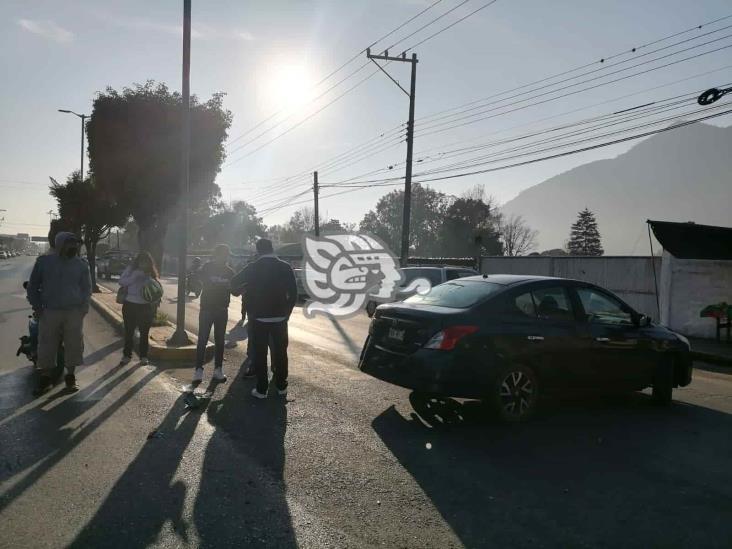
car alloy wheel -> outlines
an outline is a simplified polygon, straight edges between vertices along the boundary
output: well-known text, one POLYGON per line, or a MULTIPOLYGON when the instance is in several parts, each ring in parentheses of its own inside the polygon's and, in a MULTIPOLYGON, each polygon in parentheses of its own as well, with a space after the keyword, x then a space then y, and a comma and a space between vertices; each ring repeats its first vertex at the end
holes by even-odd
POLYGON ((502 419, 513 422, 525 421, 534 413, 538 395, 538 387, 535 375, 529 368, 517 366, 508 369, 499 377, 498 386, 498 410, 502 419))

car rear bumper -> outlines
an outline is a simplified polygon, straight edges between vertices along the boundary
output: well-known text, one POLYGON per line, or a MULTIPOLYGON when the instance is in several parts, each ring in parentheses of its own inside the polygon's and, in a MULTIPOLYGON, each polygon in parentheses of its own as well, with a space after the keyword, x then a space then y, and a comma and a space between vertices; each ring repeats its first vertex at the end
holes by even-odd
POLYGON ((399 354, 374 344, 370 336, 364 346, 359 363, 359 370, 383 381, 417 391, 455 397, 472 398, 479 398, 486 395, 490 381, 487 371, 476 370, 476 365, 466 358, 454 352, 425 349, 420 349, 409 355, 399 354))

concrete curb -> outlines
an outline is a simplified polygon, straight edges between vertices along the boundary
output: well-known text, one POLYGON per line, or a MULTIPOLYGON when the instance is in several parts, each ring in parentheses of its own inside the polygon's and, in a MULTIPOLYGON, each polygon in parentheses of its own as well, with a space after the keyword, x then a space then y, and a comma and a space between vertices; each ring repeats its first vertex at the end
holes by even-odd
MULTIPOLYGON (((197 337, 186 330, 186 332, 192 344, 180 347, 172 347, 167 345, 164 338, 159 338, 154 334, 155 328, 153 328, 149 340, 149 359, 171 362, 190 362, 192 365, 196 359, 197 337)), ((124 327, 123 316, 104 303, 94 295, 92 295, 91 302, 91 306, 108 322, 119 332, 123 333, 124 327)), ((208 342, 206 348, 206 356, 205 360, 208 361, 213 356, 214 346, 211 342, 208 342)))
POLYGON ((692 350, 691 354, 693 359, 698 361, 711 363, 722 366, 732 367, 732 358, 727 357, 705 352, 694 351, 692 350))

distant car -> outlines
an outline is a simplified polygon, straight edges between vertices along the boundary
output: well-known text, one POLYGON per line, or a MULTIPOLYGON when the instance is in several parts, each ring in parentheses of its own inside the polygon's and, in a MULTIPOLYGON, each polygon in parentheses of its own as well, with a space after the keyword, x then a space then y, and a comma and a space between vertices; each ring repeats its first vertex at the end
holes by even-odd
POLYGON ((426 295, 414 295, 403 302, 382 305, 377 308, 359 362, 359 369, 375 377, 426 394, 483 399, 492 404, 505 421, 522 421, 534 414, 540 396, 557 391, 636 390, 652 387, 653 400, 663 404, 671 402, 673 388, 689 385, 692 377, 691 346, 685 337, 652 322, 605 289, 583 282, 557 278, 511 275, 484 275, 455 280, 436 286, 426 295))
POLYGON ((297 285, 298 299, 306 300, 309 296, 309 295, 305 286, 304 279, 304 270, 300 268, 294 268, 293 271, 295 275, 297 285))
POLYGON ((0 259, 8 259, 9 256, 8 256, 7 252, 3 251, 0 251, 0 259))
MULTIPOLYGON (((407 267, 398 269, 404 276, 404 281, 401 287, 403 289, 416 279, 423 278, 427 279, 434 286, 450 280, 471 276, 480 274, 473 269, 462 267, 424 266, 418 267, 407 267)), ((366 303, 366 311, 369 317, 373 317, 376 308, 381 302, 371 300, 366 303)), ((401 293, 397 295, 397 300, 403 300, 412 294, 401 293)))
POLYGON ((133 259, 133 253, 126 251, 119 251, 114 250, 106 253, 96 260, 97 273, 100 278, 110 279, 114 276, 120 276, 126 267, 133 259))

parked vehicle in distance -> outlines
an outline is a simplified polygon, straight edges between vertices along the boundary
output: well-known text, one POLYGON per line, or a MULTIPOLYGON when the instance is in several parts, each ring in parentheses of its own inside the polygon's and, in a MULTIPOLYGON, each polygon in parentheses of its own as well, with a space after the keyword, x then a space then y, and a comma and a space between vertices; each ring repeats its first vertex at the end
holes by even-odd
POLYGON ((6 251, 0 251, 0 259, 8 259, 9 257, 6 251))
POLYGON ((609 291, 585 282, 556 278, 513 275, 483 275, 453 280, 434 287, 428 295, 414 295, 403 302, 382 305, 377 308, 358 364, 361 370, 379 379, 423 393, 486 400, 495 407, 501 418, 507 421, 523 421, 536 411, 539 397, 559 391, 640 390, 651 387, 654 401, 664 404, 671 402, 673 388, 689 385, 693 375, 689 341, 685 337, 655 323, 648 317, 637 312, 609 291))
POLYGON ((133 259, 133 255, 130 251, 112 250, 102 255, 101 257, 96 259, 97 274, 101 278, 111 279, 114 276, 120 276, 126 267, 133 259))
MULTIPOLYGON (((470 276, 478 275, 479 273, 473 269, 464 267, 438 266, 417 266, 401 268, 399 270, 404 276, 400 289, 404 289, 415 280, 421 278, 425 278, 434 286, 438 285, 447 281, 470 276)), ((376 308, 381 302, 373 300, 369 300, 366 304, 365 308, 369 317, 373 317, 376 308)), ((402 300, 413 294, 409 293, 400 293, 396 296, 398 301, 402 300)))
POLYGON ((294 272, 297 286, 298 300, 306 300, 309 296, 307 289, 304 282, 304 270, 301 268, 296 268, 292 270, 294 272))

